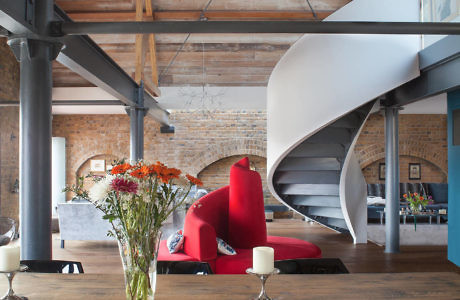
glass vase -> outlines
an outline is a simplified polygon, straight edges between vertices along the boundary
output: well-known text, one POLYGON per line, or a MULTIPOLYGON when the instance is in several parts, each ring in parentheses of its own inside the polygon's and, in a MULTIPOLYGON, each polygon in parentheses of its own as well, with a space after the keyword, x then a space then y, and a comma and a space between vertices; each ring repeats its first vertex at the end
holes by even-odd
POLYGON ((118 244, 124 272, 125 288, 127 300, 153 300, 156 288, 156 276, 157 258, 161 235, 159 230, 157 234, 153 234, 141 241, 139 241, 128 239, 118 240, 118 244))

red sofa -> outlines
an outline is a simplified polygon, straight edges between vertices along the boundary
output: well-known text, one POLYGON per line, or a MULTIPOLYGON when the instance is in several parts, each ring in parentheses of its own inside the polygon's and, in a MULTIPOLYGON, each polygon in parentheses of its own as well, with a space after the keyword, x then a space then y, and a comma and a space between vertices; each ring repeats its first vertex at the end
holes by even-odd
POLYGON ((273 247, 275 251, 275 260, 280 260, 300 258, 321 258, 321 251, 316 245, 299 239, 274 236, 267 236, 265 218, 262 185, 260 175, 256 172, 249 169, 249 158, 245 158, 231 166, 230 177, 230 184, 206 195, 193 204, 185 217, 184 230, 184 247, 182 252, 170 254, 166 246, 166 240, 161 242, 159 250, 158 261, 197 261, 208 262, 215 274, 244 274, 246 269, 252 266, 252 248, 258 246, 266 246, 273 247), (216 237, 223 239, 236 250, 237 254, 232 256, 217 254, 217 248, 216 237))

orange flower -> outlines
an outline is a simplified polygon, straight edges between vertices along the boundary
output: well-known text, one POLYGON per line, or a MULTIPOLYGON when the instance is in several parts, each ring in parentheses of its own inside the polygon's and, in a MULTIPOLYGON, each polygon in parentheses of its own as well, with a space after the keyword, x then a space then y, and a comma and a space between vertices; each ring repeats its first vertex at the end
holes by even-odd
POLYGON ((186 174, 186 177, 190 182, 191 183, 195 185, 202 186, 203 184, 201 180, 192 176, 188 174, 186 174))
POLYGON ((157 160, 156 164, 153 164, 149 166, 149 173, 153 175, 159 175, 163 173, 166 168, 166 166, 160 162, 158 161, 157 160))
POLYGON ((162 167, 160 171, 157 176, 158 176, 163 183, 167 183, 171 180, 175 178, 179 178, 179 176, 181 173, 181 171, 179 169, 173 168, 162 167))
POLYGON ((117 165, 112 168, 111 173, 112 175, 125 173, 127 171, 133 167, 128 163, 124 163, 124 164, 117 165))
POLYGON ((419 194, 417 193, 412 194, 415 196, 416 196, 419 194))
POLYGON ((420 197, 420 200, 424 200, 424 197, 420 197))
POLYGON ((140 168, 133 171, 129 174, 132 176, 140 179, 145 177, 149 175, 149 167, 145 166, 141 166, 140 168))
POLYGON ((403 197, 406 198, 407 198, 407 194, 403 194, 403 197))

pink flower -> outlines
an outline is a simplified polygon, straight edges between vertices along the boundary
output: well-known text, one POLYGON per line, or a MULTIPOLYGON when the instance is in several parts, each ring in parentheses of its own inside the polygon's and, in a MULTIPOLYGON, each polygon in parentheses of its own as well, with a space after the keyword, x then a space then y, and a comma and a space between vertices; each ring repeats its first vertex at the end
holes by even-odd
POLYGON ((114 178, 111 184, 112 189, 118 192, 124 192, 131 193, 135 194, 137 192, 138 184, 132 181, 127 180, 122 178, 114 178))

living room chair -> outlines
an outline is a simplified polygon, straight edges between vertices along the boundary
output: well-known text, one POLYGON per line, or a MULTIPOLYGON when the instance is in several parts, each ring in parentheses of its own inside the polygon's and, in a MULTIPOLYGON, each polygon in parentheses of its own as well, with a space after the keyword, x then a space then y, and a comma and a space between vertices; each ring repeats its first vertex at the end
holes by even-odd
POLYGON ((183 252, 170 254, 164 240, 160 243, 158 261, 198 261, 208 263, 215 274, 245 274, 245 270, 252 266, 252 247, 267 246, 274 248, 275 252, 275 260, 280 260, 300 258, 321 258, 321 250, 315 245, 306 241, 293 238, 274 236, 267 236, 262 183, 259 173, 250 169, 247 157, 232 165, 230 172, 230 184, 206 195, 194 203, 187 212, 184 224, 184 241, 183 252), (237 255, 224 255, 218 254, 216 238, 221 238, 236 250, 237 255))

